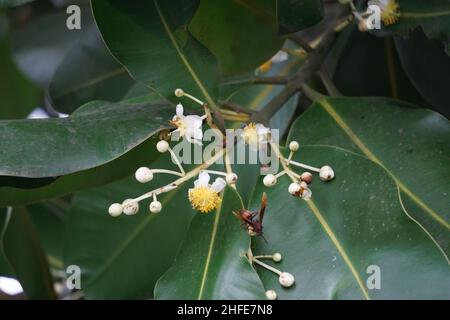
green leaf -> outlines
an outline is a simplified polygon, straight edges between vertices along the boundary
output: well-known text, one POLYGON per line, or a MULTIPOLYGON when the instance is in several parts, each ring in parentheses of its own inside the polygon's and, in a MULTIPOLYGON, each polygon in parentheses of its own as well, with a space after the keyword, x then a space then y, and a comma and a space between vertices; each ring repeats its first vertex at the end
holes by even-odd
POLYGON ((450 116, 450 107, 448 102, 450 101, 450 92, 447 85, 450 81, 450 61, 449 57, 442 49, 441 44, 435 41, 429 41, 420 29, 413 32, 408 40, 396 38, 395 43, 403 68, 411 81, 420 93, 424 96, 428 103, 435 107, 439 112, 449 118, 450 116), (429 57, 426 60, 422 57, 429 57))
POLYGON ((450 2, 439 0, 429 0, 425 1, 421 0, 397 0, 400 6, 400 10, 401 16, 398 22, 388 27, 387 30, 391 33, 405 37, 408 37, 410 32, 419 26, 422 27, 429 39, 439 40, 443 42, 446 47, 447 54, 450 54, 450 2))
POLYGON ((117 101, 121 99, 132 85, 135 83, 124 67, 115 60, 108 51, 102 40, 97 30, 97 32, 80 42, 70 50, 56 70, 49 87, 49 94, 53 107, 59 112, 69 114, 85 103, 94 100, 117 101))
POLYGON ((0 0, 0 8, 4 8, 20 6, 21 5, 34 1, 35 0, 0 0))
POLYGON ((8 209, 6 212, 0 212, 0 255, 8 264, 14 276, 21 284, 27 298, 32 299, 55 299, 56 297, 53 288, 53 284, 46 258, 32 221, 26 209, 22 207, 8 209))
POLYGON ((275 16, 275 2, 271 0, 247 1, 217 1, 201 0, 200 5, 189 25, 189 31, 218 58, 222 71, 226 75, 248 72, 270 59, 281 47, 284 41, 277 33, 277 28, 275 16))
POLYGON ((311 186, 312 199, 307 201, 291 196, 287 190, 291 180, 286 176, 280 178, 277 185, 270 189, 263 187, 262 180, 257 184, 250 209, 259 208, 262 191, 267 191, 268 203, 264 220, 264 235, 268 242, 260 238, 253 238, 253 253, 257 256, 281 252, 283 259, 280 263, 267 262, 278 269, 294 274, 296 281, 292 288, 281 288, 278 282, 278 276, 260 267, 256 268, 266 288, 275 288, 280 299, 449 299, 450 271, 447 260, 425 231, 403 212, 395 182, 382 168, 364 157, 336 147, 304 146, 296 153, 295 160, 317 166, 328 164, 332 166, 336 174, 335 179, 327 183, 321 182, 316 176, 311 186), (369 266, 380 267, 380 289, 368 289, 374 275, 369 266))
POLYGON ((249 247, 249 237, 240 226, 239 221, 231 212, 242 208, 242 203, 236 192, 228 186, 224 192, 222 204, 216 211, 208 214, 197 214, 192 221, 187 235, 173 265, 158 282, 155 291, 155 298, 160 299, 265 299, 264 290, 260 281, 245 255, 249 247))
MULTIPOLYGON (((133 176, 105 186, 77 193, 73 199, 70 217, 66 234, 65 265, 75 264, 80 266, 82 271, 81 285, 88 299, 114 299, 152 298, 155 282, 171 265, 178 249, 188 229, 190 221, 194 213, 187 198, 188 190, 193 184, 190 182, 158 198, 163 208, 159 214, 150 214, 148 207, 150 201, 140 202, 140 210, 137 215, 112 218, 107 211, 111 203, 120 202, 128 198, 134 197, 169 183, 174 180, 173 176, 156 174, 153 181, 144 185, 138 183, 133 176)), ((169 168, 173 170, 173 166, 168 155, 164 155, 156 162, 151 164, 151 168, 169 168)))
POLYGON ((31 80, 36 84, 44 88, 49 84, 55 71, 71 48, 78 45, 78 41, 98 32, 94 22, 88 5, 81 5, 82 26, 81 30, 69 30, 66 26, 66 21, 68 17, 66 10, 66 6, 52 13, 40 16, 17 29, 12 35, 12 51, 16 62, 22 72, 31 80))
MULTIPOLYGON (((337 88, 343 95, 352 96, 379 96, 392 97, 420 105, 427 105, 427 103, 411 83, 404 71, 395 48, 394 41, 390 38, 378 38, 368 33, 360 32, 356 26, 348 29, 342 34, 339 37, 336 50, 341 44, 339 42, 343 40, 346 42, 338 57, 333 57, 336 63, 335 68, 330 68, 329 71, 333 76, 333 80, 337 88), (355 64, 360 67, 354 68, 355 64)), ((329 59, 332 58, 330 54, 329 59)))
POLYGON ((37 105, 39 101, 39 91, 22 74, 18 69, 14 61, 11 56, 8 40, 8 38, 2 38, 2 35, 0 34, 0 107, 0 119, 16 119, 26 117, 37 105))
POLYGON ((68 118, 27 120, 0 121, 0 134, 3 138, 0 145, 3 155, 0 160, 0 175, 31 178, 60 176, 100 166, 121 156, 167 126, 173 110, 169 103, 132 103, 127 101, 118 103, 93 102, 85 106, 68 118))
POLYGON ((163 96, 175 99, 174 90, 180 88, 198 97, 211 105, 215 105, 214 98, 216 94, 218 71, 217 63, 212 54, 193 38, 187 31, 187 25, 193 15, 197 5, 197 1, 188 0, 164 1, 155 0, 145 1, 100 0, 92 2, 93 11, 97 24, 108 47, 115 56, 130 72, 134 78, 159 92, 163 96))
POLYGON ((450 128, 448 120, 438 114, 428 110, 418 109, 411 109, 410 105, 393 100, 380 98, 325 98, 318 101, 294 123, 288 140, 297 140, 302 144, 321 144, 338 146, 364 155, 373 161, 382 165, 398 184, 401 194, 401 199, 406 212, 421 224, 436 240, 447 255, 450 251, 449 231, 450 211, 448 197, 450 182, 449 158, 450 152, 450 128))
POLYGON ((69 216, 69 203, 65 199, 61 198, 42 202, 28 206, 26 208, 32 220, 43 247, 48 258, 49 262, 52 267, 60 270, 64 268, 63 259, 64 232, 69 216))
MULTIPOLYGON (((105 184, 127 177, 139 167, 146 165, 151 161, 157 158, 159 154, 150 150, 155 150, 155 146, 158 140, 157 137, 152 137, 118 158, 103 165, 53 179, 49 178, 33 179, 14 179, 16 184, 13 186, 0 187, 0 207, 5 206, 13 206, 33 203, 42 200, 64 195, 76 191, 105 184), (40 183, 42 186, 35 186, 40 183)), ((10 177, 6 177, 8 182, 12 183, 10 177)))
POLYGON ((278 28, 280 33, 284 34, 293 33, 311 26, 321 21, 324 15, 322 0, 276 0, 278 28))

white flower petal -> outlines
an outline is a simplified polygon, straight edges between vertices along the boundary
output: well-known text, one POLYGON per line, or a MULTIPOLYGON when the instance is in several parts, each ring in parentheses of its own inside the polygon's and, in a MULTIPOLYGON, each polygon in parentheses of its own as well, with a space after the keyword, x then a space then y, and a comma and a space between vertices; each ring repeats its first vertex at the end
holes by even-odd
POLYGON ((188 115, 190 116, 186 116, 184 120, 187 127, 191 127, 196 129, 202 127, 203 121, 202 117, 195 115, 188 115))
POLYGON ((270 128, 263 126, 265 125, 260 124, 256 124, 256 128, 257 132, 258 135, 263 134, 268 134, 270 132, 270 128))
POLYGON ((211 187, 211 189, 215 192, 220 192, 224 189, 226 185, 226 181, 222 178, 218 177, 214 182, 211 187))
POLYGON ((208 173, 204 171, 201 171, 199 174, 198 179, 199 183, 198 184, 199 187, 207 187, 209 184, 210 177, 208 173))
POLYGON ((176 114, 179 118, 183 118, 184 116, 183 117, 184 111, 184 109, 181 103, 179 103, 178 105, 177 103, 176 110, 176 114))
POLYGON ((189 128, 188 133, 191 137, 198 140, 202 140, 203 136, 203 133, 201 129, 193 129, 189 128))

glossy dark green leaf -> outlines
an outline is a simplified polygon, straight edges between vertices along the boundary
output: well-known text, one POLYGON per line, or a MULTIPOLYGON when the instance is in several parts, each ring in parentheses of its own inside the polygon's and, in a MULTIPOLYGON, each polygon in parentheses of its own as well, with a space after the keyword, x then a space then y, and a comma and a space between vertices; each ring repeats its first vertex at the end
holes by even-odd
POLYGON ((412 82, 417 89, 433 107, 448 118, 450 117, 450 92, 447 85, 450 81, 450 58, 443 50, 442 45, 436 41, 431 41, 427 39, 421 30, 415 30, 407 40, 399 38, 395 39, 395 43, 400 59, 402 66, 412 82))
POLYGON ((342 46, 343 48, 339 54, 331 53, 328 60, 329 73, 333 75, 333 80, 337 88, 342 95, 353 96, 378 96, 393 97, 417 104, 427 106, 428 104, 413 86, 403 69, 392 39, 388 38, 379 38, 367 33, 362 33, 355 27, 348 29, 340 35, 337 41, 335 50, 342 46), (345 45, 340 43, 345 41, 345 45))
POLYGON ((380 98, 329 98, 318 101, 294 123, 289 139, 298 141, 302 144, 321 144, 338 146, 361 154, 382 165, 398 184, 401 194, 401 199, 406 212, 425 228, 439 244, 446 254, 450 253, 450 209, 448 200, 450 184, 449 156, 450 152, 450 126, 448 120, 438 114, 428 110, 411 108, 410 105, 393 100, 380 98))
POLYGON ((32 299, 52 299, 56 298, 53 288, 53 283, 47 262, 46 257, 35 228, 27 210, 22 207, 1 211, 0 222, 0 255, 2 255, 3 260, 7 262, 14 277, 18 279, 21 284, 27 298, 32 299))
POLYGON ((39 101, 39 92, 37 88, 24 77, 15 64, 14 60, 12 59, 8 44, 6 39, 2 39, 0 35, 0 115, 0 119, 17 119, 26 117, 37 105, 39 101))
MULTIPOLYGON (((73 199, 70 217, 66 234, 65 261, 66 265, 75 264, 80 266, 82 272, 81 285, 88 299, 103 298, 152 298, 155 282, 170 266, 181 243, 188 229, 190 221, 194 213, 187 198, 188 188, 192 188, 192 181, 158 198, 164 208, 157 214, 150 213, 148 207, 150 201, 141 201, 139 213, 133 216, 121 216, 113 219, 108 213, 108 208, 111 203, 120 202, 128 198, 136 197, 144 193, 174 181, 174 177, 162 174, 155 174, 154 180, 144 185, 137 182, 133 176, 108 185, 78 193, 73 199)), ((163 156, 157 161, 151 164, 151 168, 175 168, 168 156, 163 156)))
POLYGON ((282 288, 278 282, 278 276, 264 268, 256 267, 265 287, 275 289, 280 299, 448 299, 450 295, 450 269, 445 257, 426 232, 403 212, 395 182, 382 167, 362 156, 334 147, 305 146, 300 148, 294 159, 316 166, 330 164, 335 172, 335 179, 327 183, 321 182, 316 175, 311 185, 312 199, 305 201, 288 193, 288 187, 291 182, 287 176, 280 178, 276 186, 268 189, 260 181, 256 187, 251 208, 258 208, 263 190, 268 193, 268 205, 264 219, 266 243, 262 238, 253 238, 253 254, 260 255, 282 253, 281 263, 267 262, 280 270, 293 274, 296 280, 292 288, 282 288), (378 273, 380 282, 379 290, 372 286, 378 273))
POLYGON ((67 222, 69 215, 69 203, 66 199, 58 198, 34 204, 26 207, 38 235, 41 240, 46 255, 52 268, 59 269, 64 269, 63 258, 64 235, 67 222))
POLYGON ((91 2, 97 24, 108 47, 115 56, 130 72, 134 78, 159 92, 163 96, 175 99, 174 92, 175 88, 181 88, 190 93, 213 105, 216 92, 218 72, 217 62, 210 52, 191 36, 187 31, 187 26, 197 7, 198 1, 189 0, 163 1, 158 0, 144 1, 99 0, 91 2))
POLYGON ((223 73, 227 75, 247 72, 252 70, 272 57, 281 47, 284 40, 277 35, 277 26, 275 17, 276 5, 274 1, 270 0, 248 1, 215 1, 201 0, 200 5, 189 25, 189 31, 217 57, 220 63, 223 73))
MULTIPOLYGON (((118 158, 103 165, 86 170, 63 176, 56 179, 49 178, 31 179, 20 179, 16 181, 14 186, 4 186, 0 187, 0 206, 13 206, 34 203, 41 200, 53 198, 91 187, 99 186, 128 176, 138 168, 157 158, 160 155, 153 151, 157 142, 157 137, 152 137, 118 158), (41 187, 35 185, 41 183, 41 187), (28 188, 30 184, 35 186, 28 188)), ((7 181, 11 182, 9 178, 7 181)))
POLYGON ((428 38, 442 41, 446 47, 447 54, 450 54, 450 2, 443 0, 429 0, 425 1, 419 0, 397 0, 400 6, 400 18, 398 22, 388 27, 387 30, 396 35, 407 37, 411 31, 418 27, 422 27, 428 38))
POLYGON ((250 239, 240 225, 240 221, 232 214, 232 210, 239 210, 243 206, 236 192, 230 188, 225 188, 221 207, 214 212, 207 214, 197 214, 193 219, 186 237, 173 265, 158 282, 155 291, 155 298, 160 299, 265 299, 264 289, 254 270, 245 255, 249 247, 250 239))
POLYGON ((12 49, 16 63, 24 74, 36 84, 42 87, 46 87, 50 82, 55 71, 71 48, 78 45, 78 41, 90 35, 98 32, 92 17, 89 6, 85 4, 81 6, 82 28, 79 30, 69 30, 66 25, 66 21, 68 17, 65 7, 53 13, 47 14, 30 21, 12 34, 12 49))
POLYGON ((2 139, 0 144, 3 154, 0 160, 0 174, 6 176, 13 176, 34 178, 41 177, 55 177, 93 168, 109 162, 121 156, 167 126, 173 110, 169 103, 135 103, 125 102, 115 103, 93 102, 80 109, 68 118, 0 121, 0 135, 2 139))
POLYGON ((278 28, 280 33, 284 34, 289 33, 293 33, 311 26, 319 22, 323 18, 324 12, 322 2, 321 0, 276 0, 278 28))
POLYGON ((68 52, 61 63, 56 70, 49 87, 49 94, 53 108, 60 112, 69 114, 82 105, 93 100, 116 101, 120 100, 125 94, 131 86, 135 83, 124 67, 117 62, 108 51, 101 38, 99 33, 92 32, 87 39, 82 40, 68 52))

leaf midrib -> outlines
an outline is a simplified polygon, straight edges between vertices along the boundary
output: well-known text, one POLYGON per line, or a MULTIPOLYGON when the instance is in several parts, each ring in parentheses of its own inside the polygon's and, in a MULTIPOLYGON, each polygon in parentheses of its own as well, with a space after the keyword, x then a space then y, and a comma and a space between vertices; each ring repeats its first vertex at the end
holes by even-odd
POLYGON ((409 18, 413 19, 428 18, 443 16, 450 15, 450 9, 449 11, 435 12, 421 13, 423 12, 402 12, 401 15, 402 18, 409 18))
MULTIPOLYGON (((86 282, 85 286, 87 287, 94 283, 95 281, 103 275, 105 270, 119 257, 130 244, 133 240, 134 241, 137 237, 145 228, 157 215, 153 214, 147 216, 145 220, 143 220, 125 240, 119 247, 116 251, 113 252, 108 260, 103 264, 95 275, 90 279, 86 282)), ((176 192, 172 192, 165 197, 161 200, 162 208, 178 193, 176 192)))
POLYGON ((89 80, 73 86, 68 88, 60 94, 56 96, 56 98, 60 98, 66 95, 68 95, 80 90, 104 81, 109 80, 117 76, 127 73, 126 69, 122 67, 121 67, 110 71, 103 74, 101 74, 89 80))
POLYGON ((208 248, 208 251, 203 272, 202 279, 200 284, 199 293, 197 299, 197 300, 201 300, 203 295, 204 289, 205 286, 211 260, 212 252, 214 247, 217 234, 218 225, 220 220, 221 214, 221 208, 222 204, 221 203, 217 209, 216 208, 216 213, 213 224, 211 236, 208 248))
POLYGON ((346 263, 357 283, 363 295, 366 300, 370 300, 370 297, 364 285, 362 280, 348 255, 331 228, 323 216, 318 208, 312 200, 307 200, 306 202, 310 209, 313 213, 316 218, 319 222, 326 233, 335 246, 337 250, 346 263))
POLYGON ((154 5, 159 16, 162 24, 170 40, 178 55, 196 84, 197 85, 211 107, 215 109, 217 108, 215 103, 192 67, 187 59, 184 55, 175 38, 175 37, 170 29, 168 24, 158 4, 158 0, 153 0, 154 5))
POLYGON ((431 216, 432 218, 445 227, 450 230, 450 224, 445 221, 439 214, 432 209, 425 203, 416 195, 397 177, 384 165, 381 161, 363 142, 353 131, 350 127, 340 115, 336 111, 328 100, 322 98, 317 101, 324 109, 330 116, 347 135, 351 140, 369 159, 382 166, 393 178, 398 185, 401 190, 413 201, 431 216))

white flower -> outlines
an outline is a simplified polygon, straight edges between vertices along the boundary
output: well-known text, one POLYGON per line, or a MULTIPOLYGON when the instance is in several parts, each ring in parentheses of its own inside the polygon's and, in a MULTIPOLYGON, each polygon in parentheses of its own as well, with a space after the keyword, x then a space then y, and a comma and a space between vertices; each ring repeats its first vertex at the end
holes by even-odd
POLYGON ((226 181, 222 178, 217 178, 212 185, 209 184, 210 178, 209 174, 203 170, 199 175, 197 180, 194 181, 194 188, 189 189, 189 199, 193 208, 203 213, 207 213, 217 208, 221 204, 221 199, 219 193, 223 190, 226 185, 226 181))
POLYGON ((270 128, 268 128, 263 125, 258 123, 259 124, 249 123, 243 130, 242 137, 247 144, 249 144, 252 149, 260 149, 267 147, 269 140, 270 128))
POLYGON ((203 135, 202 128, 203 120, 207 117, 205 116, 200 117, 196 115, 191 115, 185 116, 183 106, 179 103, 176 107, 176 114, 172 119, 171 123, 178 128, 172 132, 179 132, 180 137, 185 137, 188 142, 197 144, 202 145, 202 141, 203 135))

